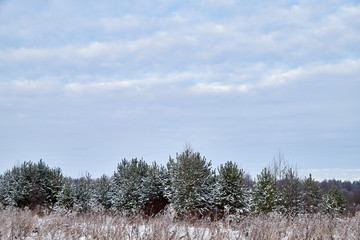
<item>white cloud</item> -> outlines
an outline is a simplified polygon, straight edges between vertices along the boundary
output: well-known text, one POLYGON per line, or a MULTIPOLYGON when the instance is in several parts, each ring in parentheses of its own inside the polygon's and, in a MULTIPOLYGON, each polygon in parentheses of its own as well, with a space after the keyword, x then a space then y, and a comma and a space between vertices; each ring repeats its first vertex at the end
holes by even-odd
MULTIPOLYGON (((136 131, 138 139, 147 134, 147 139, 154 137, 153 142, 163 142, 164 136, 159 137, 157 130, 161 131, 167 136, 176 135, 177 142, 188 136, 204 144, 221 144, 225 148, 231 143, 229 159, 238 159, 238 146, 246 146, 241 150, 248 151, 247 147, 254 144, 260 148, 276 148, 282 144, 306 152, 314 146, 324 146, 320 152, 333 160, 347 151, 343 145, 350 145, 353 152, 348 159, 356 159, 359 116, 357 112, 360 68, 360 24, 359 20, 360 6, 357 2, 341 1, 322 2, 316 1, 210 1, 154 1, 146 3, 142 1, 111 1, 107 2, 65 1, 51 1, 39 4, 19 0, 5 2, 0 9, 0 25, 0 99, 3 135, 14 136, 23 139, 22 134, 32 129, 30 122, 40 128, 45 121, 64 142, 61 133, 56 133, 58 120, 74 123, 73 127, 63 124, 63 129, 79 130, 85 121, 89 126, 110 124, 104 132, 112 136, 114 129, 122 129, 128 133, 121 143, 126 144, 133 136, 131 132, 136 131), (14 116, 28 116, 29 122, 18 124, 14 116), (121 116, 121 121, 114 121, 110 116, 121 116)), ((118 144, 116 135, 111 142, 118 144)))
POLYGON ((6 82, 0 82, 0 92, 4 94, 15 94, 28 93, 38 93, 49 94, 53 93, 61 86, 60 82, 54 81, 53 79, 51 80, 47 79, 43 79, 41 80, 18 80, 6 82))
POLYGON ((356 181, 360 181, 360 169, 354 169, 334 168, 329 168, 325 169, 305 169, 301 171, 304 174, 312 174, 312 177, 316 180, 323 181, 321 180, 328 179, 345 180, 356 181))
POLYGON ((107 82, 91 83, 87 84, 71 83, 65 85, 65 89, 68 90, 77 92, 88 91, 95 91, 93 90, 100 91, 107 91, 112 90, 110 91, 121 89, 125 89, 135 85, 136 84, 135 82, 125 81, 118 81, 114 82, 107 82))
POLYGON ((190 88, 191 91, 195 93, 244 93, 248 91, 250 89, 246 84, 238 86, 232 85, 221 85, 221 83, 204 84, 202 83, 200 84, 198 84, 190 88))
MULTIPOLYGON (((49 44, 38 38, 39 43, 31 45, 25 44, 19 47, 0 48, 3 75, 20 75, 25 78, 29 75, 49 75, 60 72, 68 74, 67 78, 76 78, 76 74, 84 75, 87 70, 97 75, 114 74, 135 77, 139 72, 148 74, 156 71, 156 75, 166 75, 186 71, 207 72, 211 69, 232 74, 243 65, 263 63, 270 68, 281 68, 292 71, 304 65, 315 63, 321 64, 355 58, 360 49, 355 43, 359 42, 358 23, 355 16, 359 11, 359 6, 351 6, 339 7, 332 11, 323 11, 323 5, 312 9, 308 2, 292 6, 284 5, 280 2, 268 10, 262 6, 244 6, 255 10, 250 14, 231 14, 231 8, 242 9, 230 0, 229 7, 230 14, 220 18, 211 17, 211 12, 202 12, 198 9, 191 15, 181 12, 150 17, 139 13, 129 13, 118 16, 96 16, 92 18, 85 14, 78 17, 73 17, 74 23, 69 25, 74 29, 63 32, 56 32, 58 21, 51 22, 54 33, 45 33, 55 39, 60 35, 59 42, 51 40, 49 44), (196 18, 196 13, 200 14, 202 18, 196 18), (75 34, 74 41, 69 39, 75 34)), ((13 22, 11 26, 1 28, 5 39, 12 35, 11 31, 24 23, 13 22)), ((33 36, 15 36, 17 40, 26 42, 28 38, 36 38, 36 30, 33 36)), ((272 80, 268 77, 262 84, 273 84, 282 80, 272 80)), ((180 6, 185 9, 189 8, 188 3, 180 6)), ((31 26, 26 26, 31 34, 31 26)), ((289 79, 287 75, 282 77, 289 79)))
POLYGON ((184 91, 188 91, 194 93, 245 93, 251 91, 257 91, 273 87, 281 86, 297 82, 308 81, 319 76, 326 76, 326 78, 318 81, 327 81, 327 77, 335 78, 335 76, 344 77, 352 76, 351 79, 360 73, 360 60, 345 60, 340 62, 331 64, 311 64, 289 70, 280 68, 274 69, 263 64, 259 64, 245 68, 245 72, 231 73, 210 70, 204 71, 195 71, 173 72, 168 74, 154 73, 149 73, 139 74, 134 78, 117 75, 102 76, 82 75, 76 76, 71 80, 61 83, 61 77, 46 77, 36 80, 20 80, 10 81, 0 84, 0 89, 8 89, 23 91, 52 91, 62 89, 73 92, 105 92, 130 89, 145 91, 150 91, 165 92, 168 88, 178 89, 179 92, 184 91))

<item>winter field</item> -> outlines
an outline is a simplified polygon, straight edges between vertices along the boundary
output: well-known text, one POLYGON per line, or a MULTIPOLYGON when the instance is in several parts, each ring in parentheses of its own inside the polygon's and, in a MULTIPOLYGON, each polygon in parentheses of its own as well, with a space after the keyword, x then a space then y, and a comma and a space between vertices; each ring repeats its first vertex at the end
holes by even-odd
POLYGON ((74 212, 55 212, 48 214, 38 214, 34 211, 14 209, 2 209, 0 213, 0 239, 24 239, 28 240, 57 239, 151 239, 222 239, 290 239, 341 239, 356 240, 360 239, 360 212, 351 217, 333 217, 321 214, 305 215, 290 218, 283 215, 277 214, 250 216, 235 218, 229 218, 219 221, 210 221, 206 220, 196 221, 178 221, 174 219, 174 214, 168 212, 156 217, 147 219, 140 217, 125 217, 115 214, 101 212, 85 214, 81 214, 74 212))

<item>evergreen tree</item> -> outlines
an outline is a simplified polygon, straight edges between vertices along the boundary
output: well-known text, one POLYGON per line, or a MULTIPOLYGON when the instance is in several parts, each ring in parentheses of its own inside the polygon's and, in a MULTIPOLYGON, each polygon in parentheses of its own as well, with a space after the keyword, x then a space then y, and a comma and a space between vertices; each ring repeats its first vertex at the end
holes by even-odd
POLYGON ((75 183, 75 197, 74 208, 79 211, 82 212, 87 212, 91 210, 95 205, 95 201, 93 197, 94 190, 92 185, 92 181, 91 177, 89 173, 88 172, 86 176, 74 181, 75 183))
POLYGON ((199 152, 194 152, 188 145, 182 154, 176 156, 176 161, 170 158, 169 164, 171 175, 171 202, 174 208, 180 217, 187 216, 203 216, 209 213, 210 209, 214 208, 214 198, 213 194, 214 190, 214 173, 211 169, 211 162, 207 162, 205 157, 201 157, 199 152))
POLYGON ((165 185, 167 181, 167 175, 166 171, 168 171, 162 166, 160 167, 154 162, 149 169, 147 176, 143 178, 143 198, 145 202, 148 202, 157 199, 167 199, 166 196, 165 191, 166 187, 165 185))
POLYGON ((110 179, 106 175, 102 175, 99 179, 95 180, 94 185, 94 194, 93 198, 96 205, 100 205, 106 209, 110 209, 111 208, 113 204, 112 199, 113 197, 112 180, 110 179))
POLYGON ((121 163, 118 164, 117 170, 114 174, 114 184, 115 196, 114 203, 116 208, 120 210, 124 210, 128 212, 137 212, 140 208, 144 206, 149 197, 144 194, 144 179, 148 177, 149 165, 144 161, 136 158, 129 161, 123 159, 121 163))
POLYGON ((163 166, 157 165, 155 161, 150 167, 147 176, 143 178, 143 186, 142 197, 145 204, 142 209, 146 215, 154 215, 158 213, 165 208, 165 206, 170 202, 167 196, 166 191, 168 187, 167 185, 169 181, 167 169, 163 166))
POLYGON ((312 177, 310 173, 309 178, 305 178, 305 179, 303 183, 301 201, 302 207, 302 211, 304 212, 311 213, 315 213, 323 211, 324 207, 323 202, 323 193, 320 188, 316 182, 312 177))
POLYGON ((15 178, 14 174, 10 173, 12 172, 8 170, 0 178, 0 203, 5 206, 16 206, 16 204, 14 200, 14 195, 17 193, 14 193, 15 188, 16 184, 15 178))
POLYGON ((333 186, 326 196, 325 197, 325 204, 326 210, 328 213, 335 214, 343 214, 346 212, 347 208, 347 202, 342 192, 334 185, 333 186))
POLYGON ((2 195, 1 200, 4 205, 13 205, 19 207, 28 207, 32 209, 38 206, 44 206, 50 208, 52 208, 57 201, 57 195, 61 188, 63 181, 63 177, 60 169, 58 168, 50 169, 41 159, 39 163, 25 162, 19 167, 15 167, 10 171, 6 171, 2 179, 3 183, 1 189, 2 195))
POLYGON ((225 211, 231 214, 240 213, 244 213, 246 208, 246 189, 244 185, 244 176, 245 174, 243 170, 238 168, 237 164, 230 161, 225 163, 225 165, 221 165, 218 169, 217 184, 218 188, 219 200, 218 206, 221 212, 225 211))
POLYGON ((277 188, 277 183, 276 179, 267 168, 262 170, 261 174, 257 176, 257 180, 251 193, 252 195, 252 211, 256 213, 260 213, 262 212, 266 213, 271 212, 277 210, 280 199, 280 195, 277 188))
POLYGON ((301 183, 300 179, 297 174, 297 171, 291 168, 288 168, 286 172, 285 171, 284 179, 281 180, 279 186, 280 186, 281 196, 282 196, 281 203, 283 210, 286 214, 296 215, 297 214, 301 211, 301 183))
POLYGON ((57 205, 62 208, 68 209, 72 209, 74 207, 75 203, 76 196, 75 195, 76 187, 71 178, 67 177, 68 178, 65 178, 60 192, 59 192, 57 197, 58 201, 57 205))

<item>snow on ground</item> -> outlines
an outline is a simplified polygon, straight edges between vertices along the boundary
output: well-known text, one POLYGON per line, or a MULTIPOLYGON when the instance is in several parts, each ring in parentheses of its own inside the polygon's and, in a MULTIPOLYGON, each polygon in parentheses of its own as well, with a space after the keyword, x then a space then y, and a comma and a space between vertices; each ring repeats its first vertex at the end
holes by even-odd
POLYGON ((360 232, 360 214, 350 217, 334 217, 319 214, 299 216, 292 218, 277 214, 271 214, 264 216, 251 216, 241 217, 236 220, 211 222, 206 220, 200 221, 178 221, 169 215, 165 215, 150 219, 144 219, 140 217, 124 217, 114 214, 105 213, 77 214, 73 213, 59 214, 54 213, 40 217, 30 211, 16 211, 0 210, 0 239, 50 240, 71 239, 81 240, 104 239, 122 239, 126 240, 141 239, 194 239, 209 240, 238 239, 242 240, 255 239, 277 239, 281 240, 300 239, 336 239, 359 240, 360 232))

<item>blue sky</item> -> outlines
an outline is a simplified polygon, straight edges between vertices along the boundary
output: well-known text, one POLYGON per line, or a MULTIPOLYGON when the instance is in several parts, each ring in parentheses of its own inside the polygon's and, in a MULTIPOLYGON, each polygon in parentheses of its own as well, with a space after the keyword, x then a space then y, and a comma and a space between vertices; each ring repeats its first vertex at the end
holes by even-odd
POLYGON ((255 177, 272 159, 280 149, 289 162, 298 166, 304 175, 312 172, 315 178, 360 179, 360 5, 358 1, 335 0, 331 1, 247 1, 217 0, 182 1, 178 0, 130 1, 86 1, 48 0, 44 1, 0 0, 0 173, 24 161, 42 159, 51 166, 60 166, 66 176, 79 177, 88 171, 96 178, 104 173, 111 176, 121 159, 136 157, 165 164, 170 157, 183 150, 185 143, 189 143, 216 166, 231 160, 255 177))

